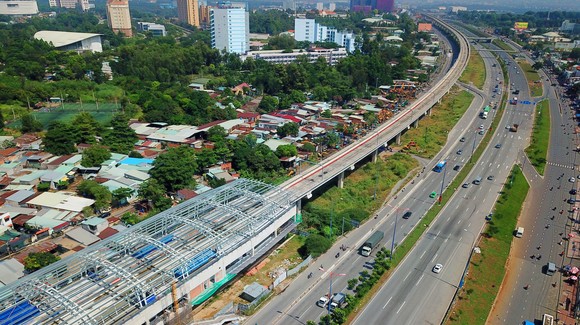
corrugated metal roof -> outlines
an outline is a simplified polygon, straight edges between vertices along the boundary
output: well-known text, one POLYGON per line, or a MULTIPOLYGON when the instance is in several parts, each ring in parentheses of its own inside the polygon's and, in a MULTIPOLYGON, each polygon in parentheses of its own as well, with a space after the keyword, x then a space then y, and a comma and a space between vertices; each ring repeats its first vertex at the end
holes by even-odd
POLYGON ((43 40, 48 43, 52 43, 56 47, 61 47, 92 38, 93 37, 100 36, 103 34, 85 33, 68 32, 58 31, 40 31, 34 34, 34 38, 43 40))
POLYGON ((62 210, 66 210, 70 211, 81 212, 84 207, 91 206, 95 202, 94 200, 75 196, 70 196, 59 193, 55 193, 45 192, 29 201, 28 203, 30 204, 62 210))
POLYGON ((11 258, 0 262, 0 281, 5 285, 15 281, 24 276, 24 265, 15 259, 11 258))
POLYGON ((21 190, 6 198, 6 200, 11 201, 17 202, 21 202, 35 194, 35 192, 30 190, 21 190))

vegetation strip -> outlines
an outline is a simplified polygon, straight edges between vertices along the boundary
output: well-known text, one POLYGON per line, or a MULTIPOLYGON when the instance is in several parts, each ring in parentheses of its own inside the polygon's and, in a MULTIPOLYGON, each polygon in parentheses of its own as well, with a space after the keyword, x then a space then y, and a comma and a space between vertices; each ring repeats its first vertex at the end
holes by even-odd
POLYGON ((530 146, 525 149, 525 151, 532 164, 536 169, 540 175, 543 175, 547 160, 547 155, 550 136, 550 110, 549 101, 543 100, 537 104, 534 124, 530 146))
POLYGON ((433 158, 441 149, 447 140, 448 134, 452 127, 456 124, 466 111, 473 100, 474 96, 466 90, 461 90, 457 87, 453 87, 450 92, 451 96, 445 96, 440 104, 435 105, 431 115, 426 116, 419 121, 419 127, 410 129, 401 136, 401 143, 407 146, 409 153, 425 158, 433 158), (416 145, 407 145, 412 142, 416 145))
POLYGON ((462 74, 459 80, 465 83, 471 83, 479 89, 483 89, 484 84, 486 77, 486 71, 484 62, 480 54, 476 51, 472 51, 466 68, 462 74))
POLYGON ((524 201, 530 188, 519 166, 514 166, 501 194, 495 206, 493 217, 479 241, 480 254, 473 254, 469 263, 469 269, 465 279, 465 284, 458 294, 458 298, 445 324, 485 324, 493 303, 497 295, 505 274, 503 271, 509 255, 514 230, 524 201))
POLYGON ((531 96, 534 97, 538 97, 542 95, 543 91, 542 83, 539 75, 537 71, 533 69, 531 65, 527 62, 522 60, 518 60, 518 63, 524 72, 530 88, 531 96))
POLYGON ((495 39, 491 42, 495 45, 499 47, 505 51, 509 52, 514 51, 514 49, 506 43, 504 41, 497 39, 495 39))

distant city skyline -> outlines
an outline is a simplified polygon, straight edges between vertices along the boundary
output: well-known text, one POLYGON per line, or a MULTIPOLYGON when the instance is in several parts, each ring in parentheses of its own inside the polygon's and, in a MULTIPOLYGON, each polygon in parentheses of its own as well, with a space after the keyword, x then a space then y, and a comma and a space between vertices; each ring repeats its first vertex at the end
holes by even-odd
POLYGON ((495 10, 533 11, 551 10, 570 11, 580 11, 580 1, 576 0, 553 0, 549 1, 541 0, 516 0, 507 2, 503 0, 457 0, 453 1, 445 0, 398 0, 397 5, 411 5, 419 7, 440 6, 466 6, 470 10, 486 9, 495 10))

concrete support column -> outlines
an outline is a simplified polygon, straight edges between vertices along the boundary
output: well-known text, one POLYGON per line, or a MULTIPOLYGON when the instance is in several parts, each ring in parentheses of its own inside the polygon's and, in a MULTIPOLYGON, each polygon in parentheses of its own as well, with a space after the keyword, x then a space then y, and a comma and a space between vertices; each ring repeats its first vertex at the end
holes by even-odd
POLYGON ((418 119, 413 122, 413 126, 414 128, 418 128, 419 124, 419 119, 418 119))
POLYGON ((400 133, 396 135, 396 144, 399 145, 401 144, 401 133, 400 133))
POLYGON ((338 186, 341 190, 344 186, 344 172, 341 172, 338 176, 338 186))
POLYGON ((431 116, 432 114, 432 108, 430 108, 426 111, 426 115, 431 116))
POLYGON ((378 156, 378 149, 374 151, 372 155, 372 162, 375 163, 377 162, 378 156))

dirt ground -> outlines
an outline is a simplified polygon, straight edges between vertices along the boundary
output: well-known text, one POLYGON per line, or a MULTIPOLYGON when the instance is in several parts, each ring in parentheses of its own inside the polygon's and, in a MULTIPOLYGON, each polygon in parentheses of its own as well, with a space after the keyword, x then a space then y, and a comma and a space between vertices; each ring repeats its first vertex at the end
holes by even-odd
POLYGON ((210 298, 207 303, 193 312, 196 320, 211 318, 218 312, 231 302, 238 303, 249 303, 238 296, 243 292, 244 287, 256 281, 261 285, 268 286, 273 282, 276 272, 283 269, 291 269, 303 261, 297 252, 298 248, 302 246, 303 243, 299 236, 293 236, 276 249, 256 267, 260 267, 254 275, 247 274, 229 286, 226 290, 219 293, 210 298))

